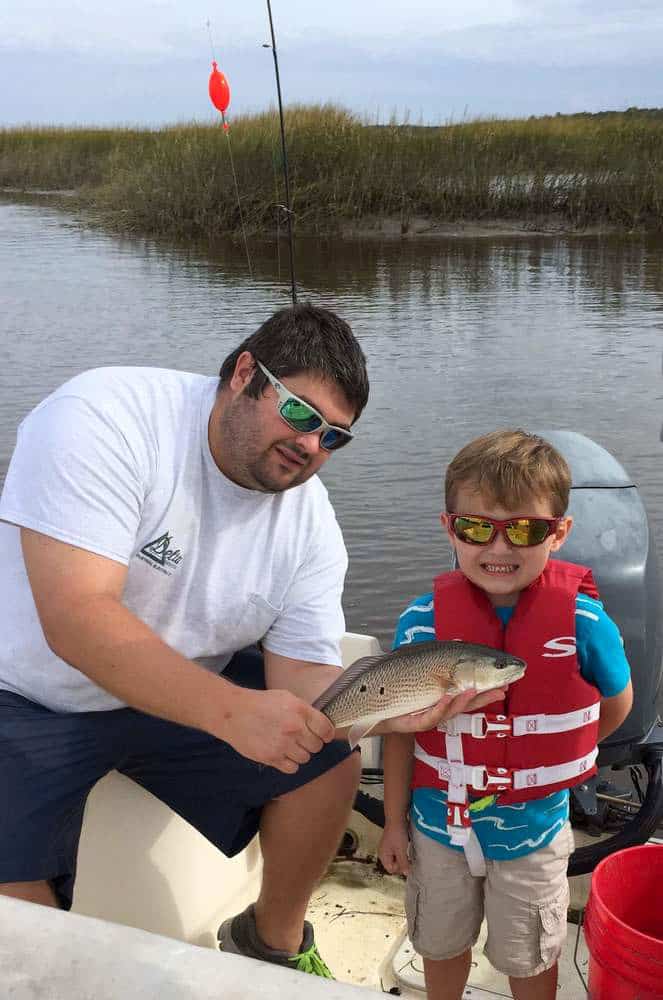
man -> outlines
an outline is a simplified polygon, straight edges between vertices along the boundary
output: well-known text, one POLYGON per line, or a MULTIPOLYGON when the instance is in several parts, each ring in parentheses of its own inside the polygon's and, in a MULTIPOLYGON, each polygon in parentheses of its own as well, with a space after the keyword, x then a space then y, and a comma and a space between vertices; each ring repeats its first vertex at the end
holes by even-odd
MULTIPOLYGON (((342 537, 324 488, 315 474, 335 450, 348 443, 369 395, 365 358, 348 325, 332 313, 306 304, 278 311, 225 360, 219 379, 160 369, 101 368, 75 377, 42 402, 22 423, 0 503, 0 547, 3 569, 0 587, 0 787, 7 797, 0 815, 0 893, 66 909, 71 905, 81 822, 87 793, 102 776, 115 767, 161 798, 229 856, 241 850, 259 829, 265 867, 259 900, 220 929, 221 948, 328 975, 304 918, 311 891, 336 850, 353 803, 361 762, 311 702, 337 675, 343 623, 341 596, 347 560, 342 537), (239 651, 260 642, 265 659, 239 651)), ((390 730, 423 728, 466 706, 467 694, 419 716, 389 722, 390 730)))

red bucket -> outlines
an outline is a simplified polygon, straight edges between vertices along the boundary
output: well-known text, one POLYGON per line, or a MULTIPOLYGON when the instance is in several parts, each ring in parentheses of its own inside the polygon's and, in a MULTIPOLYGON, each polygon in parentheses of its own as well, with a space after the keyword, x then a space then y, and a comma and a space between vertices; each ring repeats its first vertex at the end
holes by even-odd
POLYGON ((592 1000, 663 1000, 663 845, 643 845, 620 851, 603 860, 594 870, 584 921, 584 928, 589 954, 589 995, 592 1000))

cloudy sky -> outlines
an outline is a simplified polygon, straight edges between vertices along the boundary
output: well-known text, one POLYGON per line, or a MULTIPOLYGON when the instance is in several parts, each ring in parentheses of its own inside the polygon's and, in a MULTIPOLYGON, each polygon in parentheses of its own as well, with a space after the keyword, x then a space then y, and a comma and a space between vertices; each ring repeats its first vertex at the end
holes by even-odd
MULTIPOLYGON (((663 106, 663 2, 655 0, 416 0, 272 0, 285 103, 334 101, 374 119, 401 118, 436 123, 467 118, 663 106)), ((107 4, 85 0, 0 0, 0 124, 157 124, 212 119, 214 113, 206 93, 212 48, 232 87, 231 114, 265 109, 275 102, 272 54, 261 46, 270 37, 265 0, 175 0, 114 0, 107 4)))

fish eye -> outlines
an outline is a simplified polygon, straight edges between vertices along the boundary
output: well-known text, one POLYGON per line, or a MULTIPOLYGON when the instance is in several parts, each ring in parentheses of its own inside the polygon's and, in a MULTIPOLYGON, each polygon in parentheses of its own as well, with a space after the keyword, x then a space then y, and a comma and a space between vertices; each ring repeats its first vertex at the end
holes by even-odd
POLYGON ((366 685, 362 685, 360 688, 360 693, 362 693, 366 691, 367 689, 366 685))
POLYGON ((383 695, 385 690, 384 687, 381 687, 379 693, 381 695, 383 695))

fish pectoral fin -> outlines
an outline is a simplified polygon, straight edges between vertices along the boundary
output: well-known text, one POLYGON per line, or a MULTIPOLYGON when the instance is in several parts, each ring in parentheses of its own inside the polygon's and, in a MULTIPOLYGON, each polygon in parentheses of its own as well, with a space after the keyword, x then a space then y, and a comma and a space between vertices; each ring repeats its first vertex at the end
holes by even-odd
POLYGON ((348 735, 348 741, 351 749, 354 749, 363 737, 364 738, 377 725, 377 721, 366 722, 365 720, 361 720, 351 726, 348 735))

